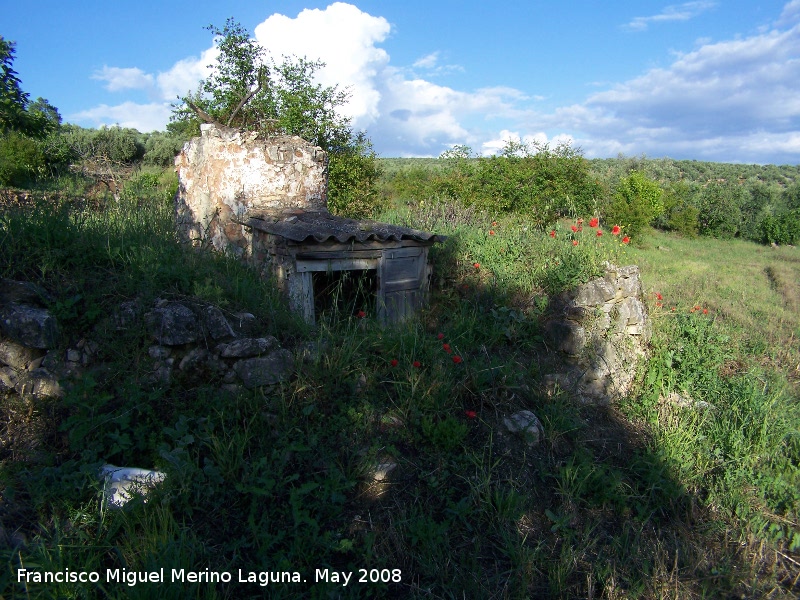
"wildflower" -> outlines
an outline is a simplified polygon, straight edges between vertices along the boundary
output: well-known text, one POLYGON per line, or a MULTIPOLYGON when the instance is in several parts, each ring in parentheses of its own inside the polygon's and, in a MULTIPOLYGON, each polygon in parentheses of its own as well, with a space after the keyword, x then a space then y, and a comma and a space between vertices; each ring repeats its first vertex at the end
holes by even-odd
POLYGON ((462 358, 460 356, 456 355, 452 357, 452 359, 455 364, 459 364, 462 362, 462 358))
POLYGON ((440 340, 444 338, 445 337, 443 333, 438 333, 437 338, 438 339, 440 340))
POLYGON ((446 343, 444 343, 443 346, 443 350, 448 353, 448 354, 452 352, 450 345, 446 343))
POLYGON ((656 292, 656 298, 659 300, 663 300, 663 298, 661 293, 656 292))
POLYGON ((628 244, 630 242, 630 238, 628 236, 624 236, 626 237, 623 237, 622 242, 624 244, 628 244))
POLYGON ((662 307, 662 302, 656 302, 656 306, 658 307, 662 307))
POLYGON ((585 221, 581 218, 578 218, 577 221, 578 225, 580 226, 585 221))
POLYGON ((356 316, 358 317, 356 318, 362 319, 366 317, 366 313, 362 310, 359 310, 356 316))
POLYGON ((578 232, 582 232, 583 229, 581 225, 579 225, 578 228, 578 232))
POLYGON ((466 409, 465 414, 469 419, 474 419, 477 417, 477 413, 475 411, 471 410, 467 410, 466 409))
POLYGON ((571 228, 571 229, 573 232, 577 232, 578 231, 578 227, 576 225, 572 225, 571 228))
POLYGON ((490 236, 496 235, 495 234, 494 230, 490 230, 489 233, 490 236))
POLYGON ((549 235, 551 238, 555 238, 556 236, 556 232, 555 230, 551 230, 549 234, 549 235))
POLYGON ((596 233, 596 235, 597 237, 601 237, 603 234, 602 230, 598 229, 596 233))
POLYGON ((496 227, 498 225, 497 221, 492 221, 491 225, 494 227, 496 227))
POLYGON ((573 246, 577 246, 579 242, 577 241, 579 240, 572 240, 572 244, 573 246))
POLYGON ((621 229, 618 225, 614 225, 612 228, 612 232, 611 230, 612 235, 619 235, 621 231, 621 229))
POLYGON ((391 367, 396 367, 399 363, 397 359, 392 359, 390 362, 391 367))
POLYGON ((675 312, 676 311, 676 307, 674 305, 671 309, 671 311, 675 312))
POLYGON ((590 220, 589 224, 591 228, 595 228, 598 227, 599 223, 599 219, 595 217, 595 218, 590 219, 590 220))
POLYGON ((479 269, 480 267, 480 263, 476 262, 473 265, 473 266, 475 269, 479 269))
POLYGON ((421 367, 421 363, 418 361, 413 361, 412 366, 415 368, 419 368, 421 367))
POLYGON ((708 314, 708 309, 706 308, 703 309, 703 314, 708 314))

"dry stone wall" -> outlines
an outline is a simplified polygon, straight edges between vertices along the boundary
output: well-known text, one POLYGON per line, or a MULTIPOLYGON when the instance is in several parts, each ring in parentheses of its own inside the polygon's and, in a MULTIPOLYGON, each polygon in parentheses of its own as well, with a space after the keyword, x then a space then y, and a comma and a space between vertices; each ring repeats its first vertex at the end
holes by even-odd
POLYGON ((175 161, 180 183, 175 202, 178 232, 183 238, 197 244, 207 243, 218 250, 249 258, 253 235, 237 222, 246 214, 267 213, 290 209, 325 210, 327 205, 327 153, 297 136, 285 136, 261 138, 255 133, 220 127, 212 124, 203 124, 200 136, 186 143, 175 161))
POLYGON ((545 384, 551 392, 559 388, 587 402, 604 405, 631 392, 639 366, 646 357, 651 328, 643 298, 639 267, 634 265, 619 267, 608 264, 604 276, 594 279, 554 299, 552 315, 545 327, 550 342, 558 354, 559 359, 553 366, 553 372, 545 376, 545 384))

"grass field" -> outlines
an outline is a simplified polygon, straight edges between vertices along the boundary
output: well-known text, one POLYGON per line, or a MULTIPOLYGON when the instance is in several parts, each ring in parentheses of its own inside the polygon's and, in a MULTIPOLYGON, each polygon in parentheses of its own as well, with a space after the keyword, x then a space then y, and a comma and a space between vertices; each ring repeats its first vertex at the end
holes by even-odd
POLYGON ((800 414, 798 406, 800 250, 768 247, 735 241, 689 240, 655 232, 635 247, 596 237, 569 243, 569 223, 553 224, 554 236, 453 206, 416 206, 381 217, 450 236, 435 253, 435 287, 430 308, 416 322, 387 330, 346 310, 309 329, 290 315, 273 289, 234 261, 190 252, 175 242, 167 188, 146 198, 130 198, 101 211, 79 207, 7 209, 0 220, 0 275, 41 283, 51 294, 67 339, 88 335, 100 344, 103 363, 74 382, 63 401, 31 402, 7 395, 2 399, 0 593, 3 598, 297 598, 792 598, 800 594, 800 414), (328 351, 299 367, 296 378, 279 388, 224 396, 215 386, 145 386, 148 340, 142 331, 121 335, 103 318, 125 299, 198 295, 231 311, 248 309, 290 350, 312 340, 328 351), (540 393, 541 318, 551 294, 597 274, 606 259, 640 265, 655 329, 649 363, 635 395, 612 407, 583 406, 565 394, 540 393), (164 469, 168 478, 149 500, 121 511, 102 511, 96 469, 104 462, 164 469), (233 574, 231 583, 106 583, 106 570, 150 571, 160 569, 233 574), (544 442, 531 450, 504 432, 501 417, 521 408, 533 410, 544 424, 544 442), (96 571, 103 574, 100 584, 19 582, 18 568, 43 571, 96 571), (261 584, 237 580, 248 573, 295 572, 307 582, 261 584), (317 570, 354 573, 350 584, 314 582, 317 570), (683 409, 662 400, 673 391, 707 404, 683 409), (381 481, 371 476, 377 465, 398 465, 381 481))

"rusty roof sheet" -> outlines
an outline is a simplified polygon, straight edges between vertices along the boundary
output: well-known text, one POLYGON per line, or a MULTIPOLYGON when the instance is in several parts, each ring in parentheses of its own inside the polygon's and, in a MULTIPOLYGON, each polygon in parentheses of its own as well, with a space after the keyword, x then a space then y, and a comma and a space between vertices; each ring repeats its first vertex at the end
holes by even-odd
POLYGON ((319 243, 334 241, 345 243, 356 241, 361 243, 372 240, 389 241, 413 240, 423 243, 443 242, 447 236, 437 235, 406 227, 366 220, 356 220, 332 215, 326 211, 291 211, 277 216, 267 215, 251 215, 243 220, 243 224, 256 230, 279 236, 298 243, 315 241, 319 243))

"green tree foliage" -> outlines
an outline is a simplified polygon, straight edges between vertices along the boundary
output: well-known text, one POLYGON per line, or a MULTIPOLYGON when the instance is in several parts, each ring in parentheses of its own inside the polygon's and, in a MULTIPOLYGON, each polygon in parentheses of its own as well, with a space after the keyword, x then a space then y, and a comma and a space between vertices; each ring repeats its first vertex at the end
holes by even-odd
POLYGON ((376 185, 380 167, 365 133, 353 131, 349 120, 337 111, 348 101, 349 95, 335 86, 326 87, 315 83, 315 75, 324 63, 304 59, 286 59, 280 64, 266 60, 266 52, 239 23, 230 18, 222 29, 209 25, 220 53, 208 78, 203 81, 197 91, 184 97, 175 105, 170 131, 179 135, 198 135, 201 121, 213 122, 266 135, 280 134, 300 136, 330 153, 329 196, 331 211, 351 217, 369 216, 377 207, 379 202, 376 185))
POLYGON ((645 227, 651 224, 656 218, 664 213, 663 191, 657 182, 648 178, 642 171, 634 171, 619 181, 611 201, 604 211, 605 223, 622 225, 626 234, 634 238, 639 236, 645 227))
POLYGON ((796 244, 800 239, 800 209, 795 209, 776 216, 770 215, 766 215, 759 224, 761 240, 764 244, 796 244))
POLYGON ((13 66, 15 50, 15 43, 0 37, 0 185, 27 186, 50 171, 46 145, 41 142, 57 131, 61 122, 61 117, 55 107, 42 97, 31 103, 28 94, 22 90, 20 80, 13 66))
POLYGON ((684 180, 679 180, 668 186, 664 191, 663 198, 664 212, 654 220, 654 225, 659 228, 677 232, 688 237, 695 237, 698 232, 698 221, 699 211, 697 207, 698 190, 696 186, 690 184, 684 180))
POLYGON ((725 239, 734 237, 740 233, 742 225, 742 213, 740 208, 743 204, 746 196, 746 190, 741 186, 734 184, 715 182, 707 185, 701 197, 701 204, 699 208, 699 230, 701 234, 725 239))
POLYGON ((590 175, 588 162, 583 158, 580 149, 573 148, 568 144, 560 144, 553 148, 546 144, 528 144, 509 142, 499 156, 475 158, 468 146, 456 146, 441 155, 438 169, 429 169, 425 176, 420 166, 396 177, 395 186, 410 198, 420 199, 438 197, 453 199, 466 206, 475 205, 493 214, 516 212, 524 215, 526 222, 537 228, 548 227, 559 216, 567 214, 584 214, 589 212, 603 194, 602 186, 590 175))

